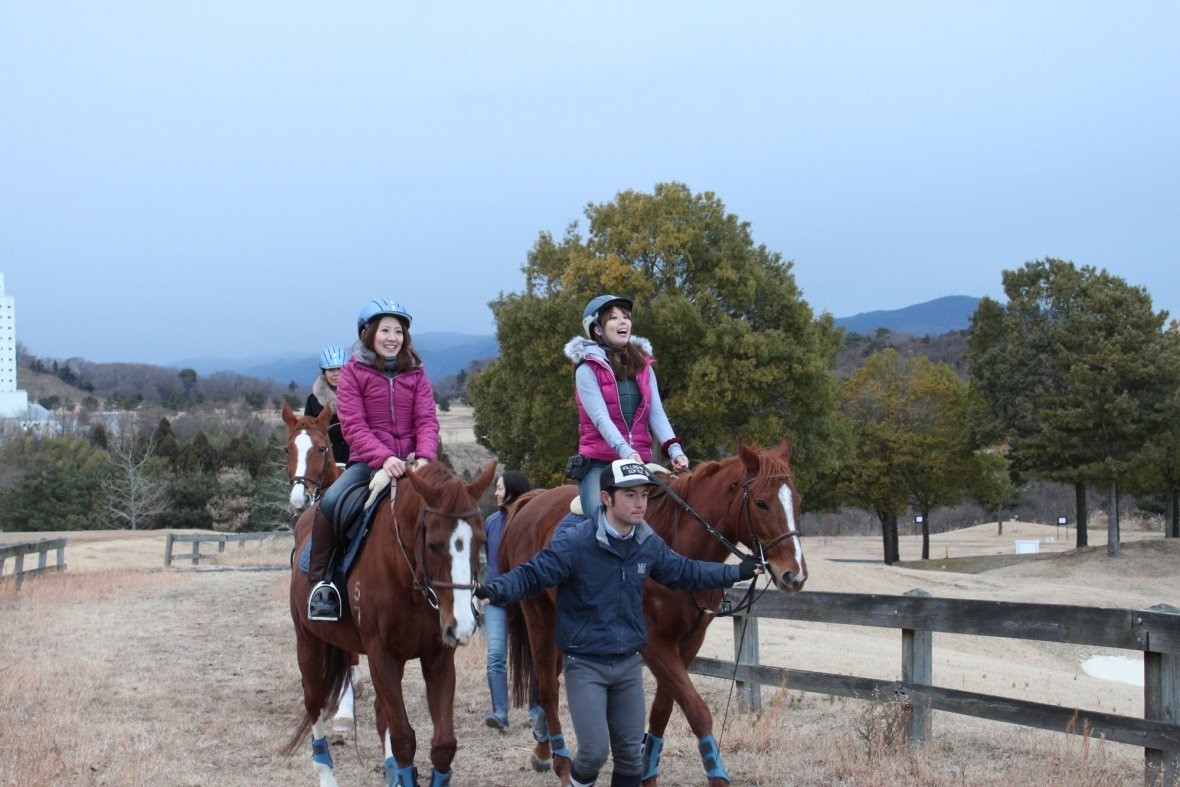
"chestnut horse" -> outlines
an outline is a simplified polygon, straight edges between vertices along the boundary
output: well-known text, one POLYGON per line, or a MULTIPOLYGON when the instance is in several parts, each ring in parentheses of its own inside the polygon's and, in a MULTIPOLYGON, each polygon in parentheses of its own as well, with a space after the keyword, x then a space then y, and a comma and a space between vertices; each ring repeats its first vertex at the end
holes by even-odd
MULTIPOLYGON (((312 760, 321 787, 336 785, 324 727, 324 716, 338 701, 349 674, 351 653, 366 653, 376 698, 376 716, 385 752, 385 784, 394 787, 415 787, 417 782, 415 734, 406 711, 401 684, 407 660, 419 659, 433 726, 430 754, 433 787, 449 786, 457 743, 454 729, 455 647, 466 644, 476 632, 477 620, 472 595, 484 533, 477 502, 492 483, 496 462, 492 462, 470 483, 465 483, 441 462, 431 462, 418 471, 409 471, 395 487, 394 503, 380 499, 365 543, 350 571, 341 593, 350 608, 339 622, 308 621, 305 610, 311 583, 297 561, 291 572, 290 605, 296 634, 298 663, 302 676, 305 714, 285 750, 291 754, 310 729, 312 733, 312 760)), ((296 525, 296 554, 302 555, 309 538, 315 507, 302 513, 296 525)))
MULTIPOLYGON (((745 447, 739 439, 737 456, 698 465, 691 473, 664 482, 671 493, 654 490, 645 519, 673 549, 689 558, 723 562, 740 542, 766 561, 770 578, 784 592, 800 591, 808 578, 798 526, 800 505, 789 463, 793 447, 787 438, 774 451, 745 447)), ((644 611, 648 642, 643 658, 657 681, 645 743, 643 785, 657 785, 659 755, 674 700, 681 708, 697 738, 710 787, 725 787, 729 782, 713 732, 712 713, 691 682, 687 668, 699 650, 724 592, 672 590, 650 580, 645 583, 644 611)), ((528 677, 535 677, 551 733, 548 741, 538 742, 532 756, 534 770, 548 770, 553 754, 561 759, 553 766, 563 785, 568 784, 569 758, 557 712, 561 660, 555 641, 555 590, 524 600, 509 614, 509 643, 514 683, 514 700, 519 706, 528 677)), ((573 485, 523 494, 510 510, 500 550, 503 571, 526 561, 547 544, 578 490, 573 485)))
POLYGON ((300 511, 317 500, 322 493, 339 475, 340 471, 334 460, 328 429, 333 413, 332 406, 325 406, 318 417, 296 416, 288 404, 283 405, 282 416, 288 430, 285 451, 291 488, 289 502, 296 511, 300 511))

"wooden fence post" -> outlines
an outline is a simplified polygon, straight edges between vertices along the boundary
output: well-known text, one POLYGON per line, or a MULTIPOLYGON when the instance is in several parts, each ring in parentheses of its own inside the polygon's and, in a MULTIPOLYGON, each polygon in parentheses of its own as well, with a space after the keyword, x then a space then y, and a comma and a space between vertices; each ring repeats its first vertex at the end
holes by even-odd
POLYGON ((174 539, 174 534, 171 532, 167 532, 166 537, 164 555, 164 564, 165 568, 169 568, 172 560, 172 555, 174 539))
POLYGON ((15 586, 18 591, 23 583, 23 574, 24 570, 23 566, 24 560, 24 553, 22 552, 15 555, 15 586))
MULTIPOLYGON (((1144 719, 1180 724, 1180 654, 1159 652, 1147 650, 1144 654, 1144 719)), ((1180 755, 1174 752, 1145 748, 1145 785, 1159 785, 1163 787, 1175 787, 1180 784, 1180 755)), ((1180 609, 1165 603, 1148 608, 1152 612, 1180 615, 1180 609)))
MULTIPOLYGON (((758 620, 756 616, 743 613, 733 614, 735 663, 759 665, 759 643, 758 620)), ((736 683, 738 691, 739 708, 744 712, 761 710, 761 684, 755 681, 748 682, 738 679, 736 683)))
MULTIPOLYGON (((932 686, 932 634, 931 630, 915 629, 902 629, 902 681, 927 686, 932 686)), ((908 743, 923 743, 929 732, 929 709, 920 702, 911 701, 906 735, 908 743)), ((914 589, 906 592, 904 596, 923 597, 930 597, 930 593, 920 589, 914 589)))

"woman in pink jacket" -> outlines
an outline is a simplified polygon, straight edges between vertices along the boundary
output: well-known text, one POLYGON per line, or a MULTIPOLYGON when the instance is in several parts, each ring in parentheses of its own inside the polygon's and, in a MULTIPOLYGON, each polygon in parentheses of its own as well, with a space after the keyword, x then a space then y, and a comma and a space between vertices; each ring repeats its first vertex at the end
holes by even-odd
POLYGON ((341 608, 339 592, 331 576, 335 543, 336 505, 349 488, 368 484, 374 472, 383 472, 396 481, 410 468, 416 469, 438 457, 439 429, 432 387, 410 335, 411 316, 399 303, 379 298, 366 304, 357 317, 359 340, 354 344, 352 356, 342 369, 337 389, 338 416, 345 439, 350 447, 349 465, 323 496, 314 521, 309 576, 313 584, 308 604, 308 619, 338 621, 341 608))

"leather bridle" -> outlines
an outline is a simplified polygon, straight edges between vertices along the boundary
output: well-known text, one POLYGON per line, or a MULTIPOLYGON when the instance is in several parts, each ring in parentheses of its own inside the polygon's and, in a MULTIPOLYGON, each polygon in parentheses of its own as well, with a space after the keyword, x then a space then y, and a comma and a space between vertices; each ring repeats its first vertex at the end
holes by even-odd
MULTIPOLYGON (((323 458, 322 466, 318 477, 313 478, 309 475, 297 475, 291 477, 290 484, 292 488, 298 484, 303 484, 305 488, 309 490, 310 505, 315 503, 319 498, 324 477, 327 475, 330 464, 335 462, 330 440, 328 446, 321 451, 323 458)), ((304 432, 308 431, 308 427, 303 427, 304 432)))
MULTIPOLYGON (((799 529, 789 529, 777 535, 765 544, 760 541, 754 529, 749 489, 756 478, 743 472, 741 504, 742 513, 746 522, 753 551, 752 555, 761 566, 768 567, 766 553, 788 537, 802 539, 799 529)), ((667 483, 653 474, 651 480, 686 512, 700 523, 708 534, 734 555, 743 560, 749 556, 721 533, 686 501, 673 491, 667 483)), ((714 611, 702 606, 693 594, 694 601, 700 611, 717 616, 731 615, 748 610, 754 602, 753 594, 757 583, 756 578, 750 584, 741 602, 731 608, 722 608, 714 611)), ((788 477, 784 474, 774 477, 788 477)), ((678 535, 678 519, 676 527, 678 535)))
POLYGON ((428 603, 436 610, 440 607, 436 590, 475 590, 476 583, 463 583, 447 582, 431 579, 426 554, 426 516, 429 514, 457 521, 481 515, 477 507, 461 513, 445 511, 424 504, 414 532, 412 544, 415 548, 417 561, 413 561, 401 535, 400 529, 396 527, 396 513, 394 519, 399 547, 411 573, 414 589, 421 593, 428 603))

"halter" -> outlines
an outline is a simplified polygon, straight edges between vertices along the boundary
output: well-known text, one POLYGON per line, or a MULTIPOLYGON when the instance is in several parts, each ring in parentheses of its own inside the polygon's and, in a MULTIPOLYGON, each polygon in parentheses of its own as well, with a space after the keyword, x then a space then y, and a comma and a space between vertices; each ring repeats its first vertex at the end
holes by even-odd
MULTIPOLYGON (((766 552, 788 537, 801 538, 801 533, 796 529, 785 530, 763 545, 755 533, 750 506, 749 487, 756 479, 743 471, 741 506, 754 550, 752 554, 760 565, 767 566, 766 552)), ((721 533, 686 501, 673 491, 669 485, 653 474, 652 481, 683 509, 701 524, 708 534, 734 555, 743 560, 749 556, 721 533)), ((693 597, 699 611, 721 617, 749 610, 755 600, 753 596, 757 582, 756 577, 750 584, 744 597, 738 604, 730 608, 725 605, 715 611, 703 606, 693 597)), ((787 478, 785 474, 771 476, 771 478, 787 478)))
MULTIPOLYGON (((314 479, 307 475, 291 476, 290 483, 291 488, 298 484, 302 484, 310 490, 311 505, 319 499, 323 479, 327 474, 330 463, 335 463, 330 440, 327 448, 322 452, 324 460, 318 477, 314 479)), ((301 427, 304 432, 308 432, 308 426, 301 427)))
POLYGON ((474 590, 476 586, 475 582, 469 583, 444 582, 431 579, 425 553, 426 547, 426 514, 433 514, 440 517, 457 521, 479 515, 479 510, 474 508, 461 513, 452 513, 429 506, 424 503, 415 529, 412 543, 417 546, 417 561, 412 561, 401 536, 400 529, 396 527, 396 514, 394 515, 395 529, 400 549, 411 574, 414 589, 418 591, 436 611, 439 607, 436 589, 465 590, 474 590), (419 579, 419 566, 424 579, 419 579))

